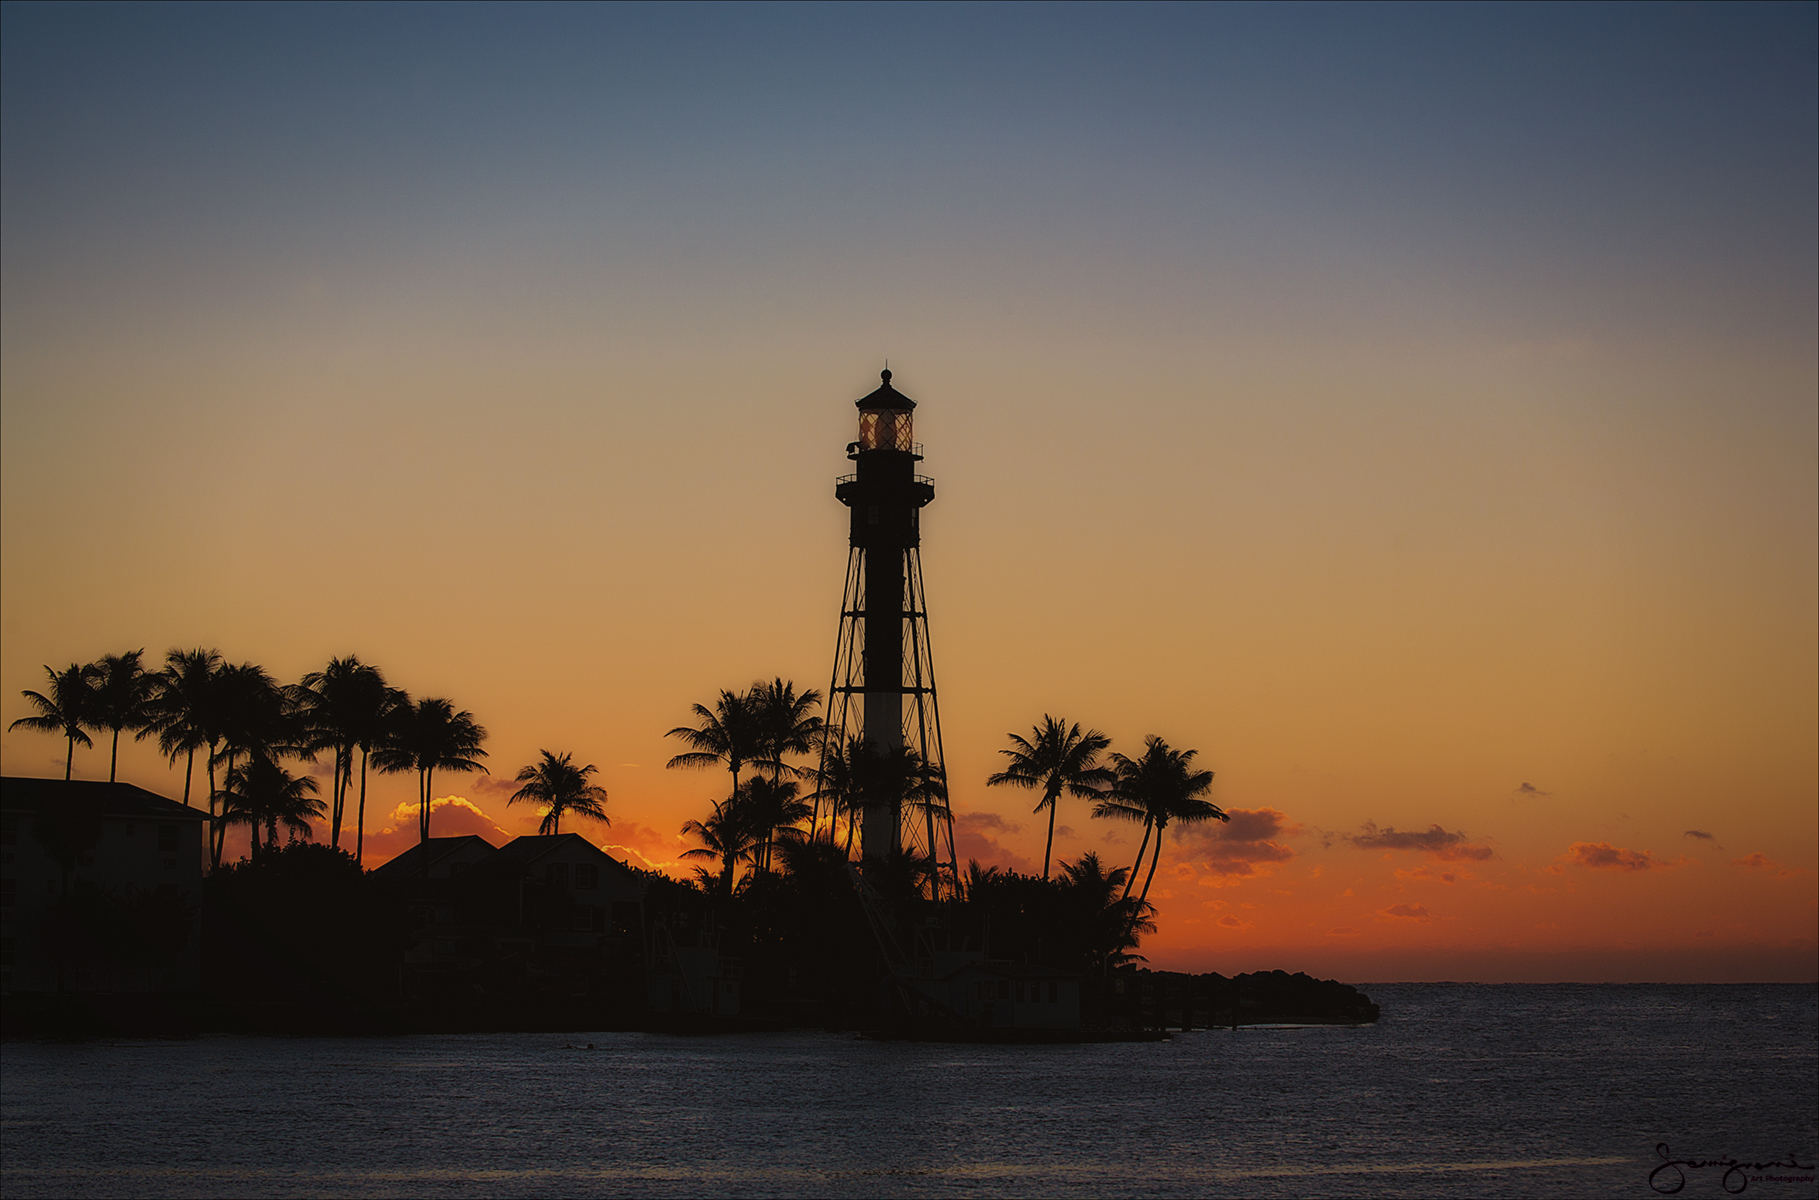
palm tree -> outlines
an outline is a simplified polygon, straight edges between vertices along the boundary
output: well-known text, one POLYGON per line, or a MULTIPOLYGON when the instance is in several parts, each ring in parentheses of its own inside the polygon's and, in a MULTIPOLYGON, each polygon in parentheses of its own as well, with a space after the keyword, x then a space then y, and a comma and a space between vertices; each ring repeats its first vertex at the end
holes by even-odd
POLYGON ((1137 934, 1154 932, 1153 909, 1149 904, 1119 895, 1129 874, 1123 867, 1106 872, 1096 853, 1088 850, 1076 864, 1062 864, 1060 877, 1063 899, 1073 925, 1082 935, 1087 969, 1105 971, 1140 957, 1133 953, 1138 943, 1137 934))
POLYGON ((167 653, 165 668, 156 677, 157 686, 151 705, 151 731, 157 734, 161 751, 173 766, 179 753, 186 756, 184 803, 190 805, 196 751, 211 745, 211 709, 215 680, 223 664, 218 650, 197 648, 189 651, 172 650, 167 653))
POLYGON ((295 696, 283 689, 263 667, 250 663, 223 666, 214 677, 212 711, 209 718, 211 815, 214 819, 211 849, 211 865, 219 867, 228 823, 223 810, 218 819, 215 804, 215 766, 224 764, 229 777, 239 763, 261 757, 274 762, 285 756, 309 756, 307 732, 299 716, 295 696))
POLYGON ((736 798, 725 803, 713 802, 713 813, 706 822, 693 820, 684 823, 681 829, 682 835, 699 837, 703 845, 683 852, 682 858, 718 859, 721 864, 719 886, 725 896, 731 897, 737 865, 741 862, 751 862, 756 839, 744 812, 740 808, 736 798))
POLYGON ((362 744, 361 731, 371 724, 375 699, 384 697, 384 681, 377 671, 352 656, 332 659, 325 670, 306 674, 301 681, 299 694, 315 748, 333 752, 330 817, 331 846, 338 848, 344 819, 347 795, 352 783, 354 749, 362 744))
POLYGON ((1041 724, 1032 727, 1033 740, 1011 733, 1012 748, 999 751, 1011 760, 1006 769, 988 776, 987 786, 1004 785, 1042 789, 1042 797, 1033 812, 1048 811, 1048 831, 1042 877, 1048 879, 1058 798, 1065 791, 1078 798, 1098 798, 1114 781, 1114 773, 1097 765, 1098 755, 1109 747, 1110 739, 1095 729, 1082 733, 1078 724, 1071 725, 1045 714, 1041 724))
POLYGON ((142 668, 143 648, 117 655, 106 654, 93 666, 97 721, 112 732, 109 782, 116 781, 118 740, 121 730, 136 730, 140 739, 149 731, 149 704, 155 691, 156 679, 142 668))
POLYGON ((90 667, 72 664, 66 671, 58 672, 46 665, 45 670, 50 680, 49 695, 25 689, 22 694, 38 712, 34 715, 15 720, 8 727, 9 731, 20 728, 59 734, 69 742, 66 757, 66 782, 72 777, 74 748, 79 743, 87 749, 93 745, 87 731, 101 728, 97 714, 93 673, 90 667))
POLYGON ((713 711, 698 703, 690 706, 702 723, 697 727, 679 726, 664 735, 681 739, 692 750, 675 756, 666 764, 667 768, 703 769, 724 764, 733 777, 733 794, 737 794, 742 769, 764 752, 755 706, 748 694, 740 694, 722 689, 713 711))
POLYGON ((477 760, 487 755, 479 746, 488 734, 467 711, 456 711, 449 700, 430 697, 412 704, 405 696, 394 711, 391 736, 373 756, 374 763, 383 772, 416 771, 419 775, 419 812, 420 844, 427 843, 430 835, 431 796, 435 769, 462 772, 487 769, 477 760))
POLYGON ((737 801, 757 839, 759 868, 766 871, 771 869, 772 848, 779 832, 799 838, 803 835, 796 825, 812 815, 813 809, 798 797, 798 785, 795 781, 768 779, 760 776, 746 781, 740 788, 737 801))
POLYGON ((354 737, 354 744, 361 752, 360 785, 356 821, 356 863, 363 861, 364 819, 369 758, 390 736, 396 710, 410 703, 408 695, 401 690, 387 686, 378 668, 363 664, 343 696, 343 714, 354 737))
POLYGON ((589 784, 587 779, 598 770, 593 764, 576 767, 569 752, 558 756, 542 749, 542 762, 519 769, 515 780, 525 785, 507 799, 508 806, 523 799, 547 806, 538 830, 541 835, 559 835, 560 819, 566 811, 598 820, 611 826, 604 808, 609 796, 603 787, 589 784))
POLYGON ((266 846, 276 846, 279 827, 283 825, 292 838, 307 838, 313 833, 308 819, 323 817, 323 804, 315 795, 317 783, 307 776, 293 777, 269 755, 255 754, 228 772, 225 783, 222 823, 226 825, 243 824, 250 826, 252 861, 259 862, 261 851, 260 829, 264 827, 266 846))
POLYGON ((849 821, 849 828, 862 803, 854 770, 854 756, 860 741, 846 741, 839 730, 831 727, 824 727, 821 737, 823 748, 819 763, 810 775, 816 789, 807 797, 815 803, 811 820, 811 837, 818 836, 820 810, 825 800, 829 811, 828 840, 830 844, 835 840, 839 822, 844 815, 849 821))
POLYGON ((779 779, 786 773, 799 774, 783 761, 786 754, 807 754, 817 746, 823 723, 820 717, 812 715, 811 711, 821 700, 820 692, 812 688, 797 696, 793 682, 776 677, 770 684, 755 682, 747 696, 757 727, 758 754, 763 765, 771 769, 773 780, 779 779))
POLYGON ((902 805, 925 810, 947 797, 945 783, 938 771, 915 751, 907 747, 881 749, 868 739, 838 740, 837 736, 832 737, 815 778, 818 786, 812 797, 831 801, 830 841, 841 815, 845 815, 848 824, 846 846, 849 855, 866 807, 883 804, 899 810, 902 805))
POLYGON ((1192 770, 1196 750, 1174 751, 1157 735, 1146 737, 1144 755, 1134 760, 1116 752, 1111 757, 1116 778, 1111 793, 1095 807, 1094 815, 1144 821, 1145 833, 1131 877, 1124 883, 1126 897, 1153 831, 1156 841, 1139 904, 1144 903, 1160 857, 1164 832, 1172 819, 1187 824, 1212 819, 1229 820, 1221 809, 1202 798, 1211 788, 1214 772, 1192 770))

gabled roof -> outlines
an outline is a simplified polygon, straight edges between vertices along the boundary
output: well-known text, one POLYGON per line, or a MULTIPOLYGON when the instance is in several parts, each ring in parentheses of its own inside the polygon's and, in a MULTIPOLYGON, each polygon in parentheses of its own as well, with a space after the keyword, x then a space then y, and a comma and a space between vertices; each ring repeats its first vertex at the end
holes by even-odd
POLYGON ((115 782, 47 779, 22 777, 0 777, 0 807, 10 810, 38 811, 44 807, 67 804, 86 804, 98 809, 104 816, 151 820, 208 820, 207 812, 171 800, 131 784, 115 782))
POLYGON ((625 864, 614 858, 578 834, 570 833, 558 835, 529 835, 516 838, 498 851, 499 858, 528 866, 558 851, 582 848, 624 870, 630 870, 625 864))
POLYGON ((491 843, 475 834, 453 837, 431 838, 410 848, 371 872, 374 878, 404 878, 415 874, 476 843, 490 852, 496 851, 491 843))

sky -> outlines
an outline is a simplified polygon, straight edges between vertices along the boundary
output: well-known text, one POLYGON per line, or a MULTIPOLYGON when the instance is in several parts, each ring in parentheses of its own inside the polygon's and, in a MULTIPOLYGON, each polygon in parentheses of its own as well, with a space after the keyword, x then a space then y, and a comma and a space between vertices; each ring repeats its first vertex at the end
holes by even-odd
MULTIPOLYGON (((1230 823, 1170 833, 1156 878, 1151 965, 1200 971, 1288 970, 1367 980, 1811 980, 1819 976, 1819 234, 1819 7, 1809 4, 1502 6, 4 6, 0 19, 0 698, 8 722, 52 668, 129 649, 209 646, 289 680, 352 652, 416 696, 447 696, 486 725, 489 776, 438 777, 434 832, 532 833, 509 778, 546 748, 598 765, 613 824, 577 829, 632 863, 685 873, 679 827, 725 791, 715 775, 664 770, 691 705, 761 677, 825 688, 838 620, 847 516, 832 494, 856 411, 887 361, 916 412, 937 499, 923 514, 923 560, 961 858, 1039 871, 1044 828, 1028 794, 984 787, 1009 739, 1049 713, 1102 730, 1132 755, 1150 733, 1197 752, 1230 823)), ((1139 835, 1064 801, 1056 853, 1129 863, 1139 835)), ((413 779, 373 782, 369 863, 414 839, 413 779)), ((60 775, 63 742, 21 730, 0 736, 6 774, 60 775)), ((183 775, 144 744, 122 748, 122 778, 176 797, 183 775)), ((77 752, 80 777, 107 777, 100 750, 77 752)))

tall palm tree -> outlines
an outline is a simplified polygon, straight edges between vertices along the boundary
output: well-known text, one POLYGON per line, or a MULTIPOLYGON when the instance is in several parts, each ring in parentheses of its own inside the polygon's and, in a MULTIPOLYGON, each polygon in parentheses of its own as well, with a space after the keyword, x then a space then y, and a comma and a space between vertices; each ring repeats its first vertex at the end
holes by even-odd
POLYGON ((1159 859, 1165 832, 1171 820, 1186 824, 1215 819, 1223 821, 1229 819, 1221 809, 1202 798, 1211 788, 1214 772, 1193 770, 1196 750, 1175 751, 1156 734, 1145 738, 1145 752, 1136 760, 1114 753, 1111 757, 1116 780, 1109 795, 1096 806, 1094 815, 1144 821, 1145 833, 1132 874, 1125 884, 1126 897, 1153 831, 1156 841, 1139 903, 1144 903, 1159 859))
POLYGON ((352 781, 354 751, 360 743, 360 731, 369 721, 374 695, 383 693, 383 680, 374 669, 363 664, 354 655, 332 659, 325 670, 307 673, 301 680, 299 693, 314 748, 331 752, 333 761, 330 813, 330 845, 338 849, 344 819, 346 802, 352 781))
POLYGON ((116 782, 118 740, 122 730, 134 730, 140 739, 149 731, 150 715, 149 705, 155 691, 156 679, 144 670, 142 662, 144 652, 143 648, 120 654, 106 654, 93 665, 97 718, 100 724, 112 732, 109 782, 116 782))
POLYGON ((783 761, 787 754, 807 754, 816 748, 824 721, 810 711, 821 701, 821 694, 812 688, 797 696, 793 682, 776 677, 769 683, 756 682, 749 691, 748 698, 757 728, 758 754, 763 766, 771 770, 773 780, 800 773, 783 761))
POLYGON ((430 838, 431 797, 434 772, 439 769, 457 772, 478 770, 486 774, 486 769, 478 760, 487 756, 480 744, 488 735, 467 710, 456 711, 450 701, 440 698, 427 698, 412 704, 406 697, 394 711, 391 736, 372 758, 382 772, 416 771, 419 776, 419 812, 420 846, 430 838))
POLYGON ((750 696, 722 689, 712 711, 698 703, 690 706, 701 722, 697 727, 678 726, 664 736, 680 738, 691 750, 675 756, 665 766, 669 768, 703 769, 723 765, 731 772, 733 784, 732 794, 737 794, 742 770, 765 751, 755 706, 750 696))
POLYGON ((1042 795, 1033 812, 1048 811, 1048 831, 1042 877, 1048 879, 1058 800, 1064 791, 1078 798, 1098 798, 1114 781, 1114 773, 1097 765, 1098 756, 1110 746, 1110 739, 1096 729, 1086 731, 1045 714, 1040 724, 1032 727, 1032 739, 1009 733, 1012 746, 999 752, 1011 760, 1006 768, 987 777, 987 786, 1006 785, 1041 789, 1042 795))
POLYGON ((570 752, 558 756, 541 749, 542 760, 538 763, 521 768, 515 777, 523 786, 507 800, 508 805, 524 800, 544 805, 546 810, 539 827, 539 834, 557 835, 562 814, 569 812, 595 819, 610 826, 610 819, 603 808, 609 798, 605 788, 587 782, 597 769, 593 764, 575 766, 570 752))
POLYGON ((294 777, 267 754, 254 754, 228 772, 225 782, 222 824, 246 824, 251 828, 251 861, 259 862, 261 854, 260 829, 265 829, 265 846, 276 846, 280 824, 294 837, 308 838, 312 832, 309 818, 320 819, 324 814, 322 801, 316 797, 317 783, 307 776, 294 777))
POLYGON ((752 862, 756 837, 737 801, 736 797, 725 803, 713 802, 713 812, 706 821, 689 820, 681 827, 682 835, 698 837, 704 845, 683 852, 682 858, 719 859, 721 866, 719 885, 723 895, 730 897, 733 890, 735 873, 740 862, 752 862))
POLYGON ((344 712, 354 736, 354 744, 361 754, 359 795, 357 808, 355 857, 357 863, 363 861, 364 823, 369 758, 388 738, 395 722, 394 713, 411 702, 403 690, 388 687, 378 668, 364 664, 342 698, 346 701, 344 712))
POLYGON ((209 728, 211 749, 209 760, 212 829, 211 864, 219 868, 228 823, 216 809, 215 767, 225 765, 225 775, 232 775, 237 764, 262 757, 275 763, 281 757, 309 755, 307 731, 299 717, 294 695, 283 689, 263 667, 250 663, 223 666, 215 675, 209 728))
POLYGON ((156 677, 156 689, 151 706, 151 730, 157 735, 161 752, 173 766, 178 755, 186 755, 184 805, 190 805, 196 751, 210 745, 212 724, 211 719, 215 680, 223 664, 221 656, 217 650, 197 648, 187 651, 172 649, 166 654, 166 666, 156 677))
POLYGON ((93 745, 87 731, 101 729, 96 711, 95 686, 92 668, 72 663, 66 671, 59 672, 46 665, 45 670, 50 682, 49 695, 27 689, 21 694, 38 711, 33 715, 15 720, 8 726, 9 730, 22 728, 59 734, 67 739, 66 782, 72 777, 74 749, 78 743, 87 749, 93 745))

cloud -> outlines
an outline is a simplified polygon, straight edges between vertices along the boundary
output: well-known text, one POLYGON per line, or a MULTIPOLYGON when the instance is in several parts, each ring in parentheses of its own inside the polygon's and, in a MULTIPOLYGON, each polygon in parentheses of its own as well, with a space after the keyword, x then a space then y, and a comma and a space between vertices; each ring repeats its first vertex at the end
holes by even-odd
POLYGON ((1516 794, 1523 798, 1537 798, 1551 796, 1553 793, 1542 790, 1527 782, 1522 782, 1516 790, 1516 794))
POLYGON ((955 814, 953 819, 956 856, 962 862, 975 859, 985 866, 994 866, 1027 874, 1040 872, 1040 864, 1002 845, 997 838, 1003 835, 1019 833, 1022 827, 989 810, 955 814))
POLYGON ((1743 858, 1733 860, 1731 865, 1744 870, 1761 872, 1766 875, 1777 878, 1786 878, 1804 874, 1804 870, 1785 866, 1769 858, 1760 852, 1755 852, 1743 858))
POLYGON ((1700 830, 1685 830, 1682 836, 1692 838, 1699 839, 1716 843, 1715 835, 1709 832, 1700 830))
POLYGON ((1415 850, 1425 852, 1442 861, 1482 861, 1491 858, 1493 853, 1488 846, 1471 844, 1463 832, 1448 832, 1436 823, 1425 832, 1400 832, 1391 827, 1378 828, 1373 822, 1365 822, 1362 834, 1346 835, 1346 840, 1358 849, 1415 850))
POLYGON ((1257 875, 1259 866, 1268 867, 1288 861, 1297 853, 1279 840, 1300 835, 1305 829, 1279 811, 1266 807, 1255 810, 1233 809, 1228 811, 1229 821, 1204 823, 1183 827, 1179 836, 1177 853, 1186 852, 1196 869, 1221 877, 1248 877, 1257 875))
POLYGON ((1328 937, 1352 937, 1357 935, 1357 931, 1354 927, 1346 926, 1336 927, 1328 931, 1328 937))
POLYGON ((1635 851, 1603 843, 1574 842, 1558 861, 1593 869, 1604 869, 1631 872, 1671 868, 1689 861, 1683 858, 1675 862, 1669 862, 1656 858, 1649 850, 1635 851))
POLYGON ((1426 921, 1431 917, 1425 906, 1418 904, 1396 904, 1379 911, 1379 915, 1393 918, 1410 919, 1421 921, 1426 921))
POLYGON ((682 861, 680 854, 688 845, 680 835, 670 835, 631 820, 617 820, 605 834, 600 849, 632 866, 663 872, 679 879, 692 878, 694 866, 701 860, 682 861))
POLYGON ((1473 877, 1470 871, 1462 871, 1457 873, 1450 871, 1435 871, 1430 868, 1423 866, 1411 869, 1399 869, 1394 873, 1397 879, 1405 881, 1437 881, 1447 884, 1454 884, 1462 877, 1468 880, 1473 877))
MULTIPOLYGON (((431 800, 431 836, 450 837, 477 835, 496 847, 502 846, 516 836, 502 828, 481 808, 462 796, 451 795, 431 800)), ((369 831, 365 840, 365 857, 369 866, 377 866, 417 844, 420 805, 414 801, 398 805, 384 819, 389 823, 376 831, 369 831)))

